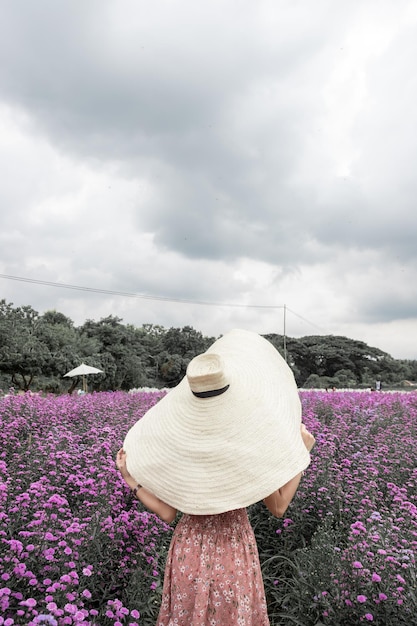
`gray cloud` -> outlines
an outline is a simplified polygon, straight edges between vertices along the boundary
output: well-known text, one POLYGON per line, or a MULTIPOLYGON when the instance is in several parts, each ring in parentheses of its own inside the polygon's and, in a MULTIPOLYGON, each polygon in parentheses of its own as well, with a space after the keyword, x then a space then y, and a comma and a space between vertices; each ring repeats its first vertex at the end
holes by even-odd
MULTIPOLYGON (((203 5, 184 0, 116 3, 106 0, 31 3, 8 0, 0 6, 0 161, 4 175, 0 184, 0 272, 59 282, 200 301, 281 306, 284 302, 327 332, 343 332, 363 339, 385 337, 384 324, 399 325, 395 350, 409 354, 413 349, 405 335, 416 322, 414 276, 417 268, 414 165, 416 158, 416 88, 412 60, 416 53, 416 13, 410 0, 357 3, 310 2, 217 0, 203 5)), ((21 290, 21 284, 2 281, 5 297, 42 308, 65 306, 67 315, 95 317, 113 310, 133 323, 154 321, 168 325, 192 322, 210 335, 222 332, 227 325, 246 325, 262 332, 273 332, 281 310, 221 308, 104 298, 39 286, 21 290)), ((293 333, 306 334, 317 329, 293 318, 293 333)))

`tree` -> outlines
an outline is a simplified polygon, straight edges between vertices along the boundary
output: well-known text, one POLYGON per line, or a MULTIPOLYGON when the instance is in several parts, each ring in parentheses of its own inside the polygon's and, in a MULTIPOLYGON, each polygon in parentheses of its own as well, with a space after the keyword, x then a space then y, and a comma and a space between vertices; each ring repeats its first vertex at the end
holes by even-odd
POLYGON ((179 383, 182 378, 186 375, 186 369, 189 361, 197 355, 206 351, 209 346, 214 342, 213 338, 204 337, 201 332, 194 330, 191 326, 186 326, 181 329, 175 328, 171 328, 162 336, 161 343, 162 350, 158 357, 160 379, 161 379, 164 385, 171 387, 179 383))
MULTIPOLYGON (((71 319, 62 314, 55 311, 48 311, 40 317, 37 332, 38 337, 48 349, 48 356, 44 364, 43 377, 50 377, 44 381, 44 386, 51 390, 57 391, 66 386, 67 378, 64 384, 63 378, 66 373, 85 360, 99 362, 98 345, 95 340, 81 335, 75 327, 71 319)), ((80 380, 76 378, 71 380, 70 392, 77 386, 80 380)))
POLYGON ((297 365, 303 376, 315 373, 321 376, 333 377, 339 370, 350 370, 359 383, 361 382, 365 366, 372 371, 379 371, 381 360, 390 356, 376 348, 372 348, 363 342, 340 336, 307 336, 298 340, 297 349, 292 345, 292 354, 297 365), (299 349, 302 345, 301 355, 299 349))
POLYGON ((29 306, 13 308, 12 304, 8 304, 3 299, 0 304, 1 347, 0 352, 0 370, 9 375, 11 385, 25 391, 29 390, 35 376, 41 374, 48 356, 47 348, 37 335, 39 320, 39 313, 29 306))
POLYGON ((335 386, 341 388, 351 388, 357 386, 357 380, 355 374, 351 370, 347 369, 341 369, 336 372, 334 376, 335 386))
POLYGON ((0 303, 0 371, 5 375, 9 376, 9 384, 27 392, 36 381, 37 388, 46 388, 57 391, 64 386, 63 375, 83 360, 84 355, 96 350, 95 344, 80 337, 71 320, 62 314, 55 311, 48 311, 42 316, 30 306, 16 307, 2 299, 0 303))
POLYGON ((175 328, 170 328, 162 337, 162 346, 169 354, 177 354, 181 356, 186 360, 191 360, 195 356, 206 351, 209 346, 214 342, 214 338, 207 338, 203 336, 201 332, 194 330, 191 326, 186 326, 181 329, 175 328))
MULTIPOLYGON (((26 390, 34 386, 57 391, 68 388, 68 381, 63 375, 84 361, 103 370, 105 374, 89 378, 89 387, 93 390, 122 389, 126 390, 137 387, 150 387, 174 386, 185 376, 188 363, 195 356, 205 351, 214 341, 214 337, 206 337, 189 326, 166 329, 160 325, 145 324, 140 328, 123 324, 121 318, 111 315, 98 321, 88 320, 79 328, 74 327, 72 320, 58 311, 48 311, 42 315, 29 306, 16 307, 0 299, 0 384, 26 390)), ((396 386, 406 380, 417 381, 417 360, 395 360, 388 354, 363 342, 340 336, 308 336, 299 338, 285 337, 285 356, 299 386, 374 386, 377 379, 387 386, 396 386)), ((284 336, 272 333, 265 336, 284 357, 284 336)), ((69 390, 74 389, 79 381, 75 379, 71 381, 69 390)))
POLYGON ((141 386, 146 382, 146 354, 141 341, 143 334, 131 325, 123 326, 121 318, 111 315, 96 322, 88 319, 80 329, 81 335, 97 341, 99 354, 98 363, 90 362, 105 371, 105 377, 95 379, 91 384, 92 388, 99 390, 110 389, 128 389, 141 386))

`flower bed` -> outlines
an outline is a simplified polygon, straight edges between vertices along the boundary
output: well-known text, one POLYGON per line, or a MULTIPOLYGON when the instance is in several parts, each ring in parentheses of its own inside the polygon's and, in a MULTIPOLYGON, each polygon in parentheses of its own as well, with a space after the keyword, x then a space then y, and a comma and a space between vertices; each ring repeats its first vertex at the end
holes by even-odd
POLYGON ((146 617, 155 612, 164 558, 172 530, 152 514, 142 511, 120 479, 114 461, 116 451, 122 445, 123 437, 130 425, 161 397, 161 393, 102 393, 75 397, 69 396, 42 398, 34 395, 10 396, 0 401, 1 422, 0 439, 0 475, 2 482, 0 500, 0 530, 2 545, 1 555, 0 624, 96 624, 102 626, 109 624, 140 624, 153 623, 146 617))
POLYGON ((302 392, 304 420, 317 439, 310 466, 307 470, 285 520, 274 521, 257 505, 253 513, 257 523, 272 624, 321 624, 350 626, 362 622, 373 622, 381 625, 416 624, 417 609, 415 556, 417 545, 417 394, 398 394, 346 392, 342 393, 302 392))
MULTIPOLYGON (((144 626, 154 624, 159 607, 163 568, 172 528, 142 509, 119 478, 113 459, 129 427, 166 392, 156 392, 106 393, 42 398, 36 395, 10 396, 0 401, 0 625, 79 624, 144 626)), ((347 625, 370 621, 376 624, 412 624, 417 612, 415 558, 417 543, 416 493, 417 489, 417 394, 302 392, 304 420, 317 439, 311 462, 285 520, 274 519, 261 503, 249 508, 258 542, 272 624, 309 624, 347 625)))

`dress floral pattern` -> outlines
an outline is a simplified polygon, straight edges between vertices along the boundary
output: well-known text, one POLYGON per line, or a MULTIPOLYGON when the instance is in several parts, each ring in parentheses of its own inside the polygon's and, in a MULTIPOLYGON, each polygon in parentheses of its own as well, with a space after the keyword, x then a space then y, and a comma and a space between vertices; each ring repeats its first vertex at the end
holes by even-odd
POLYGON ((161 606, 157 626, 269 626, 264 588, 255 537, 245 508, 216 515, 183 515, 174 532, 167 559, 161 606))

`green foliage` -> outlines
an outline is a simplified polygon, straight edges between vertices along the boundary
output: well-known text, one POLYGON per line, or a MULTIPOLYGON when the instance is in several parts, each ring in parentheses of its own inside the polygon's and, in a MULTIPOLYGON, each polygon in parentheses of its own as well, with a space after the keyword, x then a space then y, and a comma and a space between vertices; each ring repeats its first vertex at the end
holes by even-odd
MULTIPOLYGON (((48 311, 41 315, 29 306, 17 307, 1 299, 0 304, 0 389, 7 391, 12 387, 18 390, 42 390, 56 393, 71 392, 81 385, 81 378, 65 379, 64 374, 83 362, 103 370, 104 374, 88 378, 88 391, 125 390, 143 387, 174 387, 184 377, 188 363, 194 356, 205 351, 214 341, 216 337, 206 337, 189 326, 166 329, 159 325, 145 324, 140 328, 123 324, 122 319, 112 315, 97 321, 89 319, 77 329, 70 318, 57 311, 48 311)), ((265 336, 287 360, 300 387, 313 388, 334 388, 375 387, 376 380, 381 380, 385 388, 399 386, 417 380, 417 361, 396 360, 377 348, 369 347, 363 342, 336 336, 313 336, 296 339, 273 333, 265 336)))

